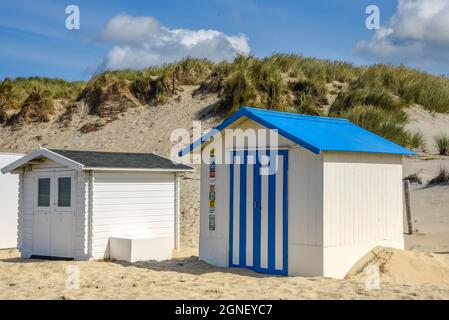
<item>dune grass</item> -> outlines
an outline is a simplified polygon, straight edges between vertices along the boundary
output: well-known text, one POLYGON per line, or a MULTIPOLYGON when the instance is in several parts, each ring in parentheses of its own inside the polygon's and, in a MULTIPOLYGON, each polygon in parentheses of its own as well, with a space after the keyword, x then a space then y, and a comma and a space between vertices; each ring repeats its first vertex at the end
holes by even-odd
POLYGON ((32 91, 37 92, 35 91, 44 92, 50 99, 71 99, 76 98, 84 87, 84 82, 68 82, 62 79, 54 79, 35 77, 29 78, 17 78, 13 79, 5 78, 0 84, 0 98, 7 100, 13 105, 18 105, 26 99, 32 91))
POLYGON ((18 78, 12 79, 6 78, 0 84, 0 123, 5 122, 9 123, 13 116, 20 112, 29 116, 33 113, 36 121, 40 121, 44 119, 48 119, 48 111, 53 109, 54 99, 61 99, 72 100, 78 97, 84 86, 84 82, 70 82, 60 79, 52 79, 46 78, 33 77, 29 78, 18 78), (42 108, 41 111, 36 109, 42 108))
POLYGON ((409 132, 409 146, 412 148, 425 150, 426 148, 426 146, 422 132, 418 131, 414 131, 416 132, 409 132))
POLYGON ((434 141, 438 151, 440 155, 449 155, 449 136, 444 134, 440 134, 440 135, 434 137, 434 141))
POLYGON ((265 58, 237 56, 234 61, 216 63, 203 59, 187 58, 178 62, 137 70, 108 71, 94 76, 85 84, 81 82, 68 82, 59 79, 29 78, 6 79, 0 83, 0 120, 10 117, 11 109, 16 113, 23 108, 23 104, 34 89, 45 93, 51 104, 53 99, 84 100, 94 112, 113 105, 112 100, 123 97, 125 107, 119 108, 121 112, 134 103, 155 105, 166 102, 168 98, 177 95, 185 85, 196 85, 200 87, 195 93, 217 93, 220 99, 216 107, 216 111, 228 116, 243 105, 315 115, 327 115, 335 117, 345 117, 367 129, 407 147, 422 148, 424 144, 421 133, 408 131, 404 128, 408 120, 403 107, 418 104, 431 112, 449 112, 449 78, 442 76, 436 76, 402 66, 378 65, 357 67, 345 62, 318 59, 289 54, 274 54, 265 58), (329 110, 329 114, 323 114, 323 110, 329 110), (335 101, 330 96, 336 97, 335 101))

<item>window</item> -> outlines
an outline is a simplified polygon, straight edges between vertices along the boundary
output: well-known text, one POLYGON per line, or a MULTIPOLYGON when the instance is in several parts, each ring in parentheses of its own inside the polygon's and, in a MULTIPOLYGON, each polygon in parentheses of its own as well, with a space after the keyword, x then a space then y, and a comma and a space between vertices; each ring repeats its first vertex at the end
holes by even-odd
POLYGON ((58 207, 70 207, 71 205, 71 178, 69 177, 60 177, 62 178, 58 178, 58 207))
POLYGON ((50 178, 39 178, 38 183, 38 206, 41 207, 49 207, 50 205, 50 178))

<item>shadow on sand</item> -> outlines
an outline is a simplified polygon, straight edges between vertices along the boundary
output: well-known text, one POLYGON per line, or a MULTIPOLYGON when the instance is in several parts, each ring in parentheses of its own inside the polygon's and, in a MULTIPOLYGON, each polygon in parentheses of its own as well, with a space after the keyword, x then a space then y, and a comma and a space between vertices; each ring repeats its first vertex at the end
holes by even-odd
MULTIPOLYGON (((203 261, 200 261, 197 256, 192 256, 188 257, 174 258, 168 260, 160 261, 143 261, 132 263, 124 261, 107 260, 103 261, 94 261, 90 262, 84 261, 84 263, 110 263, 119 265, 126 268, 129 267, 135 267, 158 272, 173 272, 190 274, 199 276, 204 274, 215 273, 222 273, 246 276, 257 278, 274 277, 280 277, 276 275, 257 273, 248 269, 228 268, 217 267, 210 265, 203 261)), ((15 257, 7 258, 0 259, 0 262, 7 263, 21 263, 25 264, 34 263, 52 262, 56 263, 69 262, 66 260, 58 259, 53 257, 44 259, 43 257, 26 259, 15 257)), ((76 264, 78 261, 71 261, 76 264)))
POLYGON ((273 275, 257 273, 248 269, 216 267, 199 260, 198 256, 189 256, 191 257, 174 258, 169 260, 159 261, 146 261, 131 263, 124 261, 114 261, 112 262, 120 265, 124 267, 135 267, 142 268, 154 271, 186 273, 200 276, 199 275, 218 272, 222 273, 246 276, 257 278, 273 277, 273 275))

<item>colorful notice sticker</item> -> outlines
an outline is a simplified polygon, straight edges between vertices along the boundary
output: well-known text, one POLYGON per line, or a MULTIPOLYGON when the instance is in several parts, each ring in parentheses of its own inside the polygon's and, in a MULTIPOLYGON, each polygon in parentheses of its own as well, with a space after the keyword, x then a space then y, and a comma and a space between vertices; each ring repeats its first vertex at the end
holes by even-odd
POLYGON ((215 225, 215 215, 209 215, 209 230, 214 231, 216 226, 215 225))
POLYGON ((216 175, 215 174, 216 170, 215 159, 215 150, 211 148, 210 152, 210 156, 209 177, 209 230, 211 231, 215 231, 216 226, 215 219, 215 201, 216 197, 215 192, 215 179, 216 175))

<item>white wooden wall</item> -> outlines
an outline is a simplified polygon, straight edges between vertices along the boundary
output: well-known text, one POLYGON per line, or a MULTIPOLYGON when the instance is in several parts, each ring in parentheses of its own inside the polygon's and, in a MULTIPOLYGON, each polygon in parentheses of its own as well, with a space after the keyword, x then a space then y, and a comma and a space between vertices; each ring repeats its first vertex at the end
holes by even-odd
POLYGON ((200 259, 217 266, 228 267, 228 261, 229 253, 228 249, 229 245, 229 188, 229 165, 222 164, 216 166, 216 217, 216 231, 209 231, 209 202, 208 198, 209 182, 209 166, 203 163, 201 166, 200 210, 200 232, 199 251, 200 259))
POLYGON ((19 181, 19 189, 21 190, 19 193, 19 207, 18 230, 18 248, 22 256, 27 258, 31 256, 33 247, 32 241, 33 237, 33 221, 34 205, 34 201, 37 201, 34 196, 34 176, 29 172, 25 172, 22 174, 20 174, 19 181))
POLYGON ((289 181, 288 208, 289 241, 288 242, 288 263, 289 275, 316 276, 321 275, 323 271, 323 226, 323 161, 321 155, 317 155, 303 148, 291 148, 289 154, 289 170, 288 177, 289 181))
POLYGON ((143 173, 93 172, 92 207, 92 257, 97 260, 109 256, 108 245, 109 237, 126 237, 137 238, 141 237, 160 238, 171 238, 173 249, 174 233, 175 191, 175 173, 143 173))
MULTIPOLYGON (((0 249, 5 248, 15 248, 17 245, 18 210, 19 179, 18 175, 10 174, 4 175, 0 173, 0 198, 1 202, 0 215, 0 249)), ((4 153, 0 153, 0 169, 6 166, 20 158, 24 156, 20 154, 4 153)))
POLYGON ((78 172, 76 176, 76 197, 75 220, 75 259, 82 260, 87 260, 90 258, 89 243, 89 214, 88 210, 89 188, 89 172, 78 172))
POLYGON ((382 245, 403 248, 403 200, 402 177, 402 157, 397 155, 325 152, 324 157, 324 235, 323 239, 324 251, 324 276, 343 277, 351 266, 362 256, 375 246, 382 245))

